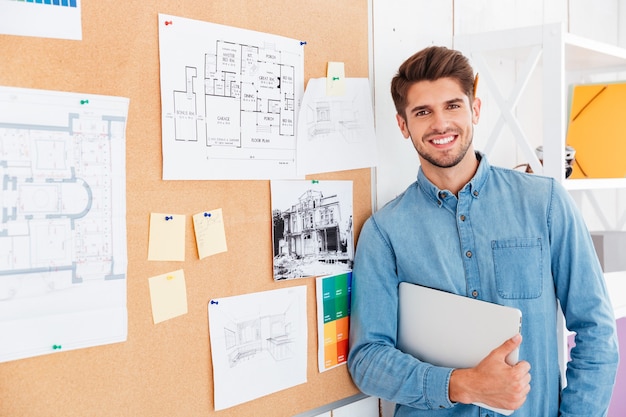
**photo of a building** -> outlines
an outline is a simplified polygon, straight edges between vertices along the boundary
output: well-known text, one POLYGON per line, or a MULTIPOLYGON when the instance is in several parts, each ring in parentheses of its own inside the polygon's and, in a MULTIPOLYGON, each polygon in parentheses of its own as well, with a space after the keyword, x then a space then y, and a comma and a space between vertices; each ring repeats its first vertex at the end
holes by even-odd
POLYGON ((354 253, 352 221, 352 181, 311 181, 303 180, 301 181, 272 181, 272 200, 274 279, 279 280, 333 274, 351 270, 354 253), (284 205, 278 206, 277 201, 285 201, 284 205))

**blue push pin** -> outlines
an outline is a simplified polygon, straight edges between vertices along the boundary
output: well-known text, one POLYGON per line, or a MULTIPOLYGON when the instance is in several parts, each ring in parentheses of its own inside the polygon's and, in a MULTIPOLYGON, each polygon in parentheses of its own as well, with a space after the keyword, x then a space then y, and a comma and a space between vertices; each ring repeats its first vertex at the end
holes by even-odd
POLYGON ((173 216, 165 216, 165 220, 167 221, 169 220, 173 220, 173 216))
POLYGON ((305 45, 308 43, 305 41, 300 41, 300 45, 303 46, 301 45, 305 45))
POLYGON ((205 212, 204 215, 204 217, 211 217, 211 213, 209 213, 205 212))
POLYGON ((218 302, 219 301, 212 300, 210 300, 210 304, 216 304, 217 306, 218 302))

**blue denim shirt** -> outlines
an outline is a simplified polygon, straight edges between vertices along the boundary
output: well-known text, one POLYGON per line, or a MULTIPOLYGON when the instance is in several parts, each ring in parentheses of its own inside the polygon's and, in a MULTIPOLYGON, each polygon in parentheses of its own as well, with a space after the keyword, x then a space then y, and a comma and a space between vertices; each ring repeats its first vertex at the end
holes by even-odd
POLYGON ((437 188, 419 171, 417 180, 402 194, 375 213, 366 221, 359 236, 353 271, 350 346, 348 367, 354 382, 362 392, 396 403, 396 416, 494 416, 493 412, 476 406, 451 403, 448 396, 448 385, 452 369, 432 366, 396 349, 398 293, 399 282, 406 281, 518 308, 522 311, 522 343, 519 357, 531 364, 531 391, 524 405, 514 413, 513 417, 604 416, 610 400, 618 361, 618 351, 614 317, 598 260, 585 223, 566 190, 552 179, 491 166, 484 155, 476 154, 481 161, 475 176, 457 195, 437 188), (569 330, 577 332, 567 371, 567 387, 562 391, 557 353, 557 299, 560 303, 569 330))

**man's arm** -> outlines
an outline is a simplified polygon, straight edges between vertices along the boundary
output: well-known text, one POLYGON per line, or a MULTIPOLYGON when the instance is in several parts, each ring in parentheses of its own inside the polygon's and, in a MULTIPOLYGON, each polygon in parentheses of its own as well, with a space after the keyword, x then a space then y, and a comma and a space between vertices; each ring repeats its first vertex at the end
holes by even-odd
POLYGON ((451 369, 438 367, 422 362, 410 355, 402 352, 396 348, 398 304, 398 277, 396 273, 396 261, 390 245, 371 217, 364 225, 361 231, 357 248, 353 270, 352 299, 350 322, 350 350, 348 358, 348 368, 355 383, 362 392, 399 404, 403 404, 420 409, 431 409, 448 408, 455 405, 448 400, 448 386, 451 369))
POLYGON ((564 417, 584 415, 589 417, 605 415, 612 395, 619 355, 618 350, 614 315, 606 287, 603 274, 589 233, 582 217, 576 208, 568 193, 559 184, 554 184, 551 206, 550 229, 550 242, 552 262, 552 269, 557 295, 569 330, 575 333, 575 346, 570 353, 571 361, 567 363, 566 385, 561 394, 560 415, 564 417))

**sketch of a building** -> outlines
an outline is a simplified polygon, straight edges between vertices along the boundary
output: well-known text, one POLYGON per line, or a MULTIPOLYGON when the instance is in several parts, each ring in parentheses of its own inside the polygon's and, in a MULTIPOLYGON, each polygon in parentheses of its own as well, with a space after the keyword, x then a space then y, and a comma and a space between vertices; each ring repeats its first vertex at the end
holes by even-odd
POLYGON ((229 367, 234 367, 240 363, 252 359, 267 351, 275 361, 279 361, 293 357, 292 345, 294 341, 291 336, 292 325, 287 312, 279 313, 233 320, 224 328, 225 346, 228 357, 229 367))
POLYGON ((327 273, 320 265, 325 264, 331 264, 338 265, 341 270, 349 270, 352 266, 353 255, 352 234, 352 215, 342 216, 342 209, 338 195, 323 196, 322 191, 309 189, 298 198, 298 202, 294 204, 287 210, 280 212, 274 212, 275 279, 283 279, 317 275, 327 273))

